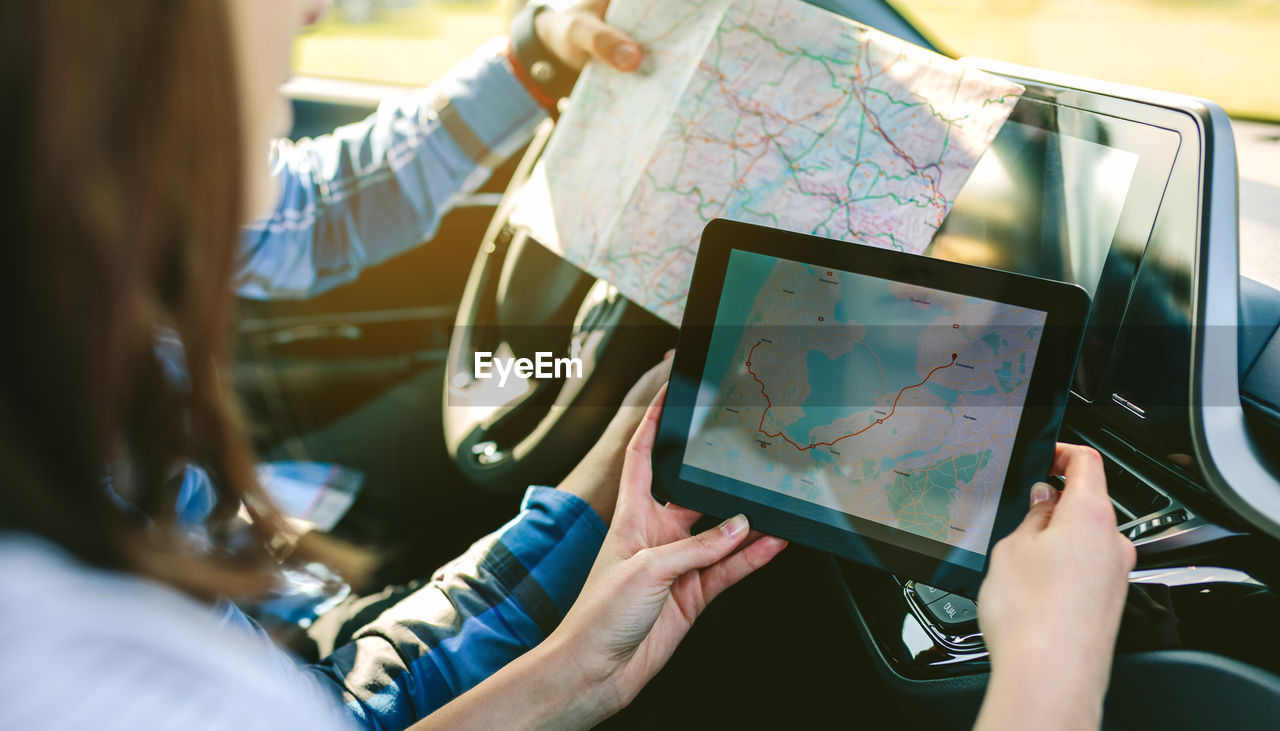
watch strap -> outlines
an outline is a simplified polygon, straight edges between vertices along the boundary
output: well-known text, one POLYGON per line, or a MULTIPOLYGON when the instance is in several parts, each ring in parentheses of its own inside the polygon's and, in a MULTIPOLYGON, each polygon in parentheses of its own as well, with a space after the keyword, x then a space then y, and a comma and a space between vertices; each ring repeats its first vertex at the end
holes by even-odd
POLYGON ((515 71, 519 77, 522 71, 532 83, 554 101, 568 96, 576 82, 579 72, 565 64, 540 41, 535 30, 535 22, 538 14, 548 9, 546 5, 536 1, 528 3, 513 19, 510 28, 511 47, 514 63, 521 68, 515 71))

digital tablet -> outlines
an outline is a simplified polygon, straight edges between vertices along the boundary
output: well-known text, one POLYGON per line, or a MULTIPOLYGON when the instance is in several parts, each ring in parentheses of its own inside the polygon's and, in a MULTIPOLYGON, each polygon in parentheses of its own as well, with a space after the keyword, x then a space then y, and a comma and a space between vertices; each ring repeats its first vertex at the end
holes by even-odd
POLYGON ((719 219, 703 231, 655 450, 654 496, 722 518, 744 512, 755 529, 968 596, 975 596, 993 544, 1016 527, 1027 511, 1030 486, 1048 474, 1089 307, 1088 293, 1075 285, 719 219))

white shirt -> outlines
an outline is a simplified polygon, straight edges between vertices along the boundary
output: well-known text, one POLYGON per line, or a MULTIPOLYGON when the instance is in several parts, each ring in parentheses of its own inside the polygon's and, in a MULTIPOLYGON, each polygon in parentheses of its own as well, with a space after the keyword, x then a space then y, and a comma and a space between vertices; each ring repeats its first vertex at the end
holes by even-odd
POLYGON ((39 731, 57 729, 224 729, 231 731, 306 729, 321 731, 351 728, 335 699, 293 667, 251 630, 172 588, 153 581, 88 567, 46 541, 23 535, 0 533, 0 728, 39 731))

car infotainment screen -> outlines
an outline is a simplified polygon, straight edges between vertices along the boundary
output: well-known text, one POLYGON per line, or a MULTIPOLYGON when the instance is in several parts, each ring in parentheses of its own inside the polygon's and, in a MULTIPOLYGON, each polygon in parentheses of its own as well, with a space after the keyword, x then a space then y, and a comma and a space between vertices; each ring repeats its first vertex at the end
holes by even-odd
POLYGON ((983 572, 990 547, 999 532, 1001 506, 1046 476, 1053 440, 1087 306, 1087 295, 1074 286, 738 224, 718 222, 709 227, 698 259, 703 281, 691 296, 675 364, 661 441, 680 457, 667 466, 668 494, 681 504, 711 495, 751 505, 749 517, 781 529, 784 536, 876 565, 916 570, 910 577, 957 588, 983 572))
POLYGON ((981 159, 929 247, 926 255, 1080 284, 1093 298, 1093 312, 1074 385, 1077 395, 1093 400, 1127 302, 1129 290, 1153 227, 1179 145, 1179 135, 1167 129, 1027 96, 1021 99, 989 149, 981 159))

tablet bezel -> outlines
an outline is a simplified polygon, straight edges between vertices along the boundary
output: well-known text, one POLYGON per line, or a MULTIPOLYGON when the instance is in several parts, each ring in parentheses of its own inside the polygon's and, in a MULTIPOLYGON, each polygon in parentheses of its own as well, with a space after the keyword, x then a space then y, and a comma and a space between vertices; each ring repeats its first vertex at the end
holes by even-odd
MULTIPOLYGON (((750 520, 753 528, 963 595, 976 597, 993 545, 1015 528, 1025 514, 1031 485, 1048 474, 1089 310, 1087 291, 1076 285, 717 218, 703 230, 653 457, 654 469, 653 494, 658 501, 673 502, 719 518, 743 512, 750 520), (979 569, 902 547, 884 536, 898 536, 932 540, 837 511, 829 511, 854 526, 846 529, 680 478, 693 410, 705 365, 730 255, 734 249, 1039 310, 1046 314, 1044 333, 1035 361, 997 510, 992 535, 979 569)), ((773 502, 809 503, 770 491, 773 502)))

